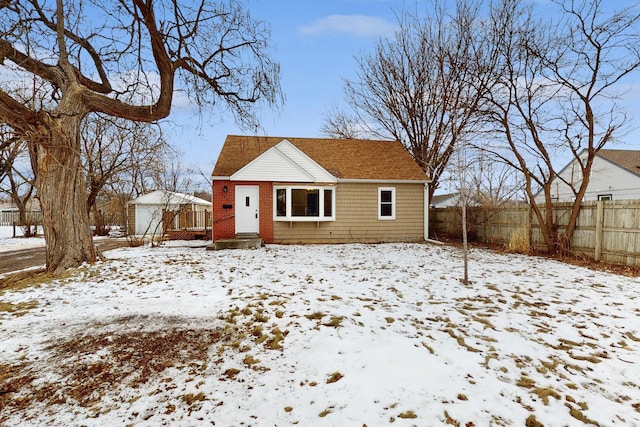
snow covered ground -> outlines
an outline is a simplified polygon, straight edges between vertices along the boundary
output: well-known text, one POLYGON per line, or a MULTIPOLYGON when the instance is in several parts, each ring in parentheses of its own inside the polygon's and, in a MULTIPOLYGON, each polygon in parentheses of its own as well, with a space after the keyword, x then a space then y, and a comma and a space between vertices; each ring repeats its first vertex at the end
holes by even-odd
POLYGON ((118 249, 106 253, 111 260, 82 268, 61 280, 35 285, 21 285, 0 294, 0 424, 15 426, 196 425, 235 426, 432 426, 573 425, 640 426, 640 280, 587 269, 539 258, 472 250, 470 260, 471 285, 461 283, 461 254, 458 248, 420 244, 269 246, 258 250, 209 251, 177 245, 118 249))
MULTIPOLYGON (((40 247, 45 247, 45 240, 44 240, 42 227, 38 227, 38 237, 30 237, 26 238, 22 236, 24 231, 22 227, 16 227, 16 238, 13 237, 13 227, 9 226, 0 226, 0 257, 4 251, 5 252, 40 247)), ((107 239, 110 237, 104 236, 95 236, 93 241, 107 239)))
POLYGON ((24 231, 22 227, 16 227, 15 232, 17 238, 13 238, 13 227, 9 226, 0 226, 0 253, 8 251, 38 247, 43 247, 45 244, 44 239, 42 236, 42 230, 39 226, 38 230, 40 237, 32 237, 26 238, 22 237, 24 231))

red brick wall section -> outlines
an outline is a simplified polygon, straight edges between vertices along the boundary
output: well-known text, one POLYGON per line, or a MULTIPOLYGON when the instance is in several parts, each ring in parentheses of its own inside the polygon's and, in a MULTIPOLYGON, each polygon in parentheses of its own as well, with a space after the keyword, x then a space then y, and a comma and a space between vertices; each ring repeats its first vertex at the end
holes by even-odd
POLYGON ((259 192, 260 202, 260 235, 265 243, 272 243, 273 241, 274 230, 273 217, 273 186, 271 182, 254 183, 260 186, 259 192))
POLYGON ((222 180, 214 180, 212 188, 213 220, 213 236, 215 240, 235 237, 235 185, 250 185, 259 186, 260 210, 259 209, 260 221, 260 235, 267 244, 273 242, 273 191, 271 182, 245 182, 222 180), (224 208, 224 205, 231 205, 233 208, 224 208), (227 191, 223 191, 226 185, 227 191))
POLYGON ((234 208, 234 187, 229 180, 214 180, 212 187, 213 236, 214 240, 235 237, 234 209, 225 209, 223 205, 230 205, 234 208), (226 193, 224 190, 225 186, 227 189, 226 193))

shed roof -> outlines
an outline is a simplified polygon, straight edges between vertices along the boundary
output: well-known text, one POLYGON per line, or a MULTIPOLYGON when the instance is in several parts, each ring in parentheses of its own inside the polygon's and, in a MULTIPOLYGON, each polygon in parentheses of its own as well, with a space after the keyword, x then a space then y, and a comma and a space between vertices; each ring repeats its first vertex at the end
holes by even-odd
POLYGON ((211 206, 212 202, 190 195, 176 192, 161 190, 157 190, 141 196, 128 202, 130 204, 138 204, 159 205, 168 204, 166 205, 187 204, 192 204, 206 206, 211 206))
POLYGON ((406 150, 404 146, 398 141, 390 141, 346 139, 308 138, 282 137, 248 136, 228 135, 212 173, 213 177, 229 177, 260 155, 283 140, 287 140, 337 178, 346 179, 416 180, 423 181, 428 179, 424 172, 406 150))

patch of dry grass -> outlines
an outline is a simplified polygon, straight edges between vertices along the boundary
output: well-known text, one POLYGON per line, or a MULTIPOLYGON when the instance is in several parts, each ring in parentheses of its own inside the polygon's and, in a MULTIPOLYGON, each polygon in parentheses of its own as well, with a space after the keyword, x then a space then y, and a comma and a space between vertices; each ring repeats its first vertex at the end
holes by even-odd
POLYGON ((303 316, 309 320, 321 320, 327 314, 320 312, 314 312, 314 313, 307 315, 303 316))
POLYGON ((85 408, 91 408, 99 404, 106 394, 117 394, 119 389, 127 387, 135 389, 150 381, 158 380, 167 368, 190 369, 199 372, 207 368, 209 347, 232 339, 224 330, 178 329, 147 332, 138 331, 118 334, 101 333, 76 336, 65 341, 52 343, 46 350, 50 356, 44 362, 51 377, 64 378, 64 381, 49 380, 35 381, 40 376, 41 368, 34 362, 0 366, 0 406, 8 413, 35 407, 39 405, 50 406, 59 403, 74 403, 85 408))
MULTIPOLYGON (((44 269, 37 270, 33 270, 23 271, 15 273, 11 273, 0 278, 0 291, 18 291, 33 286, 50 283, 55 279, 58 279, 62 277, 54 277, 46 273, 44 269)), ((72 270, 68 270, 62 278, 69 276, 72 270)))
POLYGON ((330 320, 326 322, 322 323, 322 325, 328 327, 339 328, 344 318, 344 316, 332 316, 330 320))
POLYGON ((196 394, 190 393, 186 395, 181 396, 181 398, 188 406, 192 406, 195 402, 201 402, 206 400, 206 397, 203 392, 200 392, 196 394))
MULTIPOLYGON (((227 324, 213 329, 182 328, 180 319, 125 317, 113 320, 110 324, 130 325, 167 323, 167 327, 157 331, 141 331, 137 326, 135 331, 112 333, 99 331, 106 325, 98 324, 91 325, 96 332, 72 337, 65 341, 51 343, 45 350, 49 356, 41 361, 22 362, 18 364, 0 366, 0 406, 5 414, 20 410, 64 403, 73 403, 90 410, 103 411, 109 409, 99 407, 104 395, 118 396, 119 390, 126 388, 136 389, 151 381, 161 382, 162 374, 168 368, 184 370, 191 375, 197 375, 208 369, 212 354, 220 357, 212 363, 219 364, 224 360, 221 356, 229 350, 238 353, 248 352, 254 344, 263 344, 266 349, 282 350, 287 331, 282 331, 275 325, 265 328, 269 317, 260 302, 243 308, 233 307, 225 314, 218 317, 227 324), (63 378, 65 381, 41 380, 42 362, 46 365, 51 378, 63 378)), ((29 303, 0 305, 0 312, 19 313, 37 306, 35 302, 29 303)), ((253 371, 263 372, 269 369, 259 366, 260 360, 247 353, 242 362, 253 371)), ((202 399, 200 394, 182 396, 188 406, 195 408, 202 399)), ((229 368, 222 373, 221 380, 233 380, 241 371, 235 368, 229 368)), ((171 414, 175 407, 165 409, 171 414)), ((0 425, 4 421, 0 414, 0 425)))
POLYGON ((581 410, 567 402, 565 402, 565 406, 570 409, 569 410, 569 414, 574 418, 580 421, 585 424, 590 425, 598 426, 601 425, 597 422, 588 418, 588 417, 583 414, 581 410))
POLYGON ((457 340, 455 341, 462 347, 466 349, 471 352, 478 353, 482 351, 467 344, 465 341, 464 337, 461 335, 456 335, 453 329, 449 328, 443 331, 446 332, 453 338, 457 340))
POLYGON ((549 397, 553 397, 557 400, 561 400, 561 395, 551 388, 550 387, 542 388, 537 387, 532 390, 532 393, 536 394, 539 398, 541 398, 544 404, 547 405, 549 404, 549 397))
POLYGON ((398 416, 398 418, 405 419, 413 419, 417 418, 417 416, 414 411, 411 410, 400 413, 398 416))
POLYGON ((332 406, 331 406, 327 408, 326 409, 319 413, 319 417, 325 417, 333 412, 334 407, 332 406))
POLYGON ((535 416, 536 415, 530 414, 525 421, 525 427, 544 427, 544 425, 542 423, 538 422, 535 416))
POLYGON ((507 250, 512 253, 529 254, 531 250, 529 235, 529 231, 527 227, 517 227, 512 233, 509 241, 507 245, 507 250))
POLYGON ((342 373, 338 372, 334 372, 327 378, 326 383, 329 384, 337 382, 345 376, 342 373))
POLYGON ((0 301, 0 313, 7 313, 11 314, 15 316, 20 316, 24 315, 29 312, 29 310, 36 308, 39 305, 37 301, 31 301, 18 303, 16 304, 8 302, 4 302, 0 301))

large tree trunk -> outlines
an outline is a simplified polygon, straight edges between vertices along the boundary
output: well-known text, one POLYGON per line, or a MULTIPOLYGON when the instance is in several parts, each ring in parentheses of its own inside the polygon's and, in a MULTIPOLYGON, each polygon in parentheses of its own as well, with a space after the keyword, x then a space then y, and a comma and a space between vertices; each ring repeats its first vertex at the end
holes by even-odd
POLYGON ((34 149, 36 173, 36 185, 43 215, 43 226, 46 244, 46 267, 48 273, 57 274, 68 268, 76 267, 85 262, 92 263, 96 261, 96 252, 93 242, 87 210, 87 199, 85 181, 81 166, 81 148, 79 134, 82 115, 66 115, 48 119, 48 137, 36 141, 34 149))

